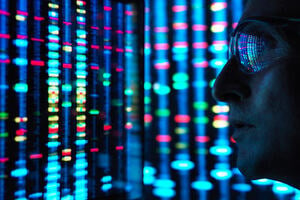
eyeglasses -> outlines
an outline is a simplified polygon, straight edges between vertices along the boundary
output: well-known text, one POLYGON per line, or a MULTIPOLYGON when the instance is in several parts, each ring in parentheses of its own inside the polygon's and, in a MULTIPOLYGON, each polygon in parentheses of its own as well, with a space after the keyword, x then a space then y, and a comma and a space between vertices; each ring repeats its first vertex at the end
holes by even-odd
POLYGON ((290 28, 300 24, 300 19, 291 18, 275 17, 249 17, 237 26, 230 39, 229 50, 229 60, 233 55, 237 59, 240 64, 240 70, 248 74, 254 74, 259 72, 266 68, 272 62, 276 59, 283 56, 282 51, 285 48, 281 47, 282 48, 275 47, 276 40, 280 38, 287 46, 287 41, 282 36, 283 32, 287 33, 290 28), (277 57, 273 56, 277 55, 277 57))

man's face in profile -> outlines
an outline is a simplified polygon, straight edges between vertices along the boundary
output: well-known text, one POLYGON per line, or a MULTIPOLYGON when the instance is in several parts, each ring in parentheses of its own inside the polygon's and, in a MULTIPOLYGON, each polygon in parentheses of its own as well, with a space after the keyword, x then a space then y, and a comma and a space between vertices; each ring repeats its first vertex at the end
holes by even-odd
MULTIPOLYGON (((300 7, 300 3, 295 0, 250 0, 240 21, 238 27, 243 25, 239 35, 238 42, 243 37, 252 37, 251 41, 256 41, 256 47, 251 53, 255 55, 259 51, 259 55, 256 61, 263 63, 249 73, 243 70, 244 63, 243 57, 231 56, 216 80, 213 90, 213 95, 217 100, 227 102, 230 108, 229 119, 235 130, 233 136, 237 143, 238 151, 237 166, 244 175, 250 179, 265 178, 269 178, 285 182, 296 187, 300 187, 300 125, 299 94, 300 92, 296 77, 300 67, 300 62, 294 62, 295 56, 292 56, 296 48, 291 44, 286 41, 279 26, 272 22, 260 22, 260 20, 256 20, 248 22, 250 18, 258 16, 264 17, 296 18, 300 19, 300 14, 298 11, 300 7)), ((286 33, 285 37, 289 37, 289 33, 286 33)), ((249 65, 253 63, 251 59, 249 65)))

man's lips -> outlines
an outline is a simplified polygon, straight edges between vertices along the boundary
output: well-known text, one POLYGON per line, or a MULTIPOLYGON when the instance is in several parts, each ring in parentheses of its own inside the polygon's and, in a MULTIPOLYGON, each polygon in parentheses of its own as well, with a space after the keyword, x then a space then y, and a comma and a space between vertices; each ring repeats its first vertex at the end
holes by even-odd
POLYGON ((229 121, 232 126, 236 129, 249 128, 253 127, 255 126, 251 124, 241 120, 233 120, 235 119, 229 121))
POLYGON ((254 125, 242 120, 231 119, 230 121, 229 119, 229 121, 231 125, 234 129, 233 139, 237 141, 239 140, 239 138, 245 134, 249 133, 249 131, 250 131, 254 128, 256 127, 254 125))

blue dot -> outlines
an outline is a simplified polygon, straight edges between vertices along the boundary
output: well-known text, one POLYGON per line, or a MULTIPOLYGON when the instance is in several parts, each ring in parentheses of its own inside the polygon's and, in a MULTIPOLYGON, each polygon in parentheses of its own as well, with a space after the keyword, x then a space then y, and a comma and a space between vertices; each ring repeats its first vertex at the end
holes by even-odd
POLYGON ((194 163, 188 160, 175 160, 177 161, 173 161, 171 164, 171 167, 176 170, 190 170, 194 168, 194 163))
POLYGON ((154 187, 163 188, 171 188, 175 187, 175 185, 174 181, 173 181, 169 179, 157 179, 154 183, 154 187))
POLYGON ((211 190, 213 187, 212 183, 211 183, 208 181, 194 181, 192 184, 192 188, 194 188, 196 190, 203 190, 208 191, 206 190, 211 190))
POLYGON ((212 172, 210 173, 212 177, 218 180, 226 180, 232 177, 232 172, 230 170, 224 169, 215 169, 210 171, 212 172))
POLYGON ((249 192, 251 190, 251 186, 249 184, 243 183, 236 183, 238 184, 233 184, 232 187, 232 189, 237 191, 244 192, 249 192))
POLYGON ((165 198, 170 198, 174 197, 176 193, 175 190, 168 188, 155 188, 154 190, 153 188, 153 193, 156 197, 157 196, 165 198))
POLYGON ((254 184, 259 185, 272 185, 273 184, 273 180, 267 179, 256 179, 258 180, 254 180, 250 181, 254 184))
POLYGON ((20 169, 16 169, 12 171, 11 172, 11 176, 16 177, 22 177, 27 175, 28 171, 26 168, 18 168, 20 169))
POLYGON ((279 194, 290 194, 294 192, 295 190, 294 188, 286 184, 279 182, 275 182, 272 188, 273 192, 279 194))
POLYGON ((210 153, 217 156, 228 156, 232 153, 232 149, 228 146, 214 146, 210 148, 210 153))
POLYGON ((143 171, 144 173, 144 175, 154 175, 156 173, 156 169, 153 167, 149 166, 145 166, 143 171))

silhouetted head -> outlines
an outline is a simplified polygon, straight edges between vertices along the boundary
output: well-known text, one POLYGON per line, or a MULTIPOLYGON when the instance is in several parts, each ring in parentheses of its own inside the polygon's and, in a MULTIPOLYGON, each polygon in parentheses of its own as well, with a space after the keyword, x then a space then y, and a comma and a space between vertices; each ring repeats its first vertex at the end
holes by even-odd
POLYGON ((227 102, 230 108, 229 119, 235 130, 233 136, 237 143, 238 151, 237 165, 241 172, 249 179, 268 178, 281 181, 296 187, 300 188, 300 89, 300 49, 300 1, 296 0, 249 0, 242 17, 232 38, 230 48, 230 58, 215 81, 213 95, 216 100, 227 102))

